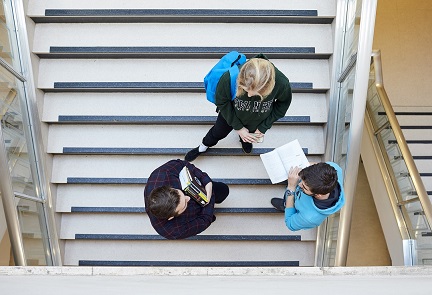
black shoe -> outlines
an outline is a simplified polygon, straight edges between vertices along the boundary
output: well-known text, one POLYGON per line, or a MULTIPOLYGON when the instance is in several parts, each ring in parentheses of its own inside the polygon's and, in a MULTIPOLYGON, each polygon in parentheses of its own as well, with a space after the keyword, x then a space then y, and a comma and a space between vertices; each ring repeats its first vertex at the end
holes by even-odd
POLYGON ((247 154, 251 153, 253 147, 252 143, 247 142, 243 142, 241 138, 240 137, 240 141, 242 146, 242 150, 247 154))
POLYGON ((193 149, 188 152, 185 156, 185 160, 189 162, 191 162, 195 160, 199 155, 203 153, 204 152, 199 152, 199 147, 197 147, 193 149))
POLYGON ((275 208, 277 210, 283 212, 285 211, 285 208, 283 203, 283 199, 281 198, 273 198, 271 199, 271 203, 275 208))

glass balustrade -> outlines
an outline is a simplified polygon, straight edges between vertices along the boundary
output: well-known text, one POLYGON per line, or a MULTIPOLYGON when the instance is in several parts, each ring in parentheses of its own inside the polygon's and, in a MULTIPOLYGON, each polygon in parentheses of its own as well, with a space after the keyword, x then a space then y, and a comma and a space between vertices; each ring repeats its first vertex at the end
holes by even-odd
POLYGON ((24 69, 27 60, 21 55, 24 51, 19 34, 24 28, 18 29, 18 14, 24 15, 23 11, 17 13, 18 1, 9 0, 0 2, 0 132, 0 139, 4 141, 4 149, 0 148, 3 163, 7 161, 7 165, 0 165, 0 182, 1 194, 5 210, 14 211, 5 214, 8 218, 8 229, 14 250, 15 263, 31 265, 52 265, 52 250, 48 233, 46 200, 40 176, 41 167, 36 155, 34 134, 35 130, 31 128, 36 124, 31 124, 32 118, 28 93, 28 89, 33 86, 28 84, 27 79, 22 73, 30 71, 24 69))
POLYGON ((386 163, 386 169, 392 185, 395 193, 388 196, 394 196, 394 201, 400 211, 403 221, 398 223, 407 227, 403 230, 410 234, 409 239, 415 241, 411 250, 415 252, 412 257, 412 264, 417 265, 423 265, 432 264, 432 237, 430 213, 432 206, 411 155, 401 130, 384 89, 382 85, 382 79, 380 71, 376 71, 375 64, 380 62, 378 52, 374 56, 374 62, 371 67, 367 106, 368 117, 371 119, 375 138, 386 163))
MULTIPOLYGON (((353 110, 353 102, 354 86, 356 79, 356 72, 355 68, 357 57, 360 24, 362 12, 362 0, 346 0, 338 2, 338 14, 341 18, 336 20, 336 30, 334 56, 334 68, 335 73, 333 79, 335 80, 330 93, 330 106, 328 128, 329 135, 327 136, 326 159, 335 162, 341 167, 344 174, 344 183, 355 182, 357 177, 357 173, 347 173, 347 166, 349 155, 349 146, 352 134, 351 125, 353 110)), ((339 212, 328 217, 326 222, 319 229, 319 239, 323 240, 318 242, 317 251, 318 260, 316 264, 319 266, 335 266, 337 253, 337 247, 340 237, 340 228, 341 224, 349 220, 342 220, 339 212)))

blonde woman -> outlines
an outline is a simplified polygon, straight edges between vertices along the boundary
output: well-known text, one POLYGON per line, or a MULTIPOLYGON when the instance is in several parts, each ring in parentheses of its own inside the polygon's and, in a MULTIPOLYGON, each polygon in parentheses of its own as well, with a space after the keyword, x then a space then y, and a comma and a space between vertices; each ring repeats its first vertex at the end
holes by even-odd
POLYGON ((207 151, 208 148, 216 145, 218 141, 226 137, 233 129, 238 133, 243 151, 246 153, 251 153, 253 144, 263 137, 266 131, 271 128, 273 123, 284 116, 291 103, 292 95, 290 84, 288 78, 271 63, 263 54, 259 54, 242 65, 237 80, 237 87, 236 98, 232 101, 230 91, 230 76, 228 71, 222 75, 218 83, 216 91, 216 100, 217 110, 219 113, 215 125, 211 128, 203 139, 201 144, 187 153, 184 159, 190 162, 194 160, 201 154, 207 151))

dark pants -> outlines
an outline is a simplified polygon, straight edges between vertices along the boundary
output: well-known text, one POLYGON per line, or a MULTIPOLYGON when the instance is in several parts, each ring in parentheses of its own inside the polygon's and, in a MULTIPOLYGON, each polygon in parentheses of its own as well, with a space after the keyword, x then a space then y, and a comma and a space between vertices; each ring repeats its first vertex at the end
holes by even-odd
POLYGON ((233 129, 233 127, 228 124, 221 114, 222 113, 219 113, 216 121, 214 126, 210 129, 202 141, 203 144, 209 147, 211 147, 217 144, 219 140, 220 140, 228 136, 228 135, 233 129))
POLYGON ((226 199, 229 194, 229 188, 225 183, 219 182, 214 182, 214 180, 212 184, 212 188, 215 198, 215 203, 219 204, 221 203, 226 199))

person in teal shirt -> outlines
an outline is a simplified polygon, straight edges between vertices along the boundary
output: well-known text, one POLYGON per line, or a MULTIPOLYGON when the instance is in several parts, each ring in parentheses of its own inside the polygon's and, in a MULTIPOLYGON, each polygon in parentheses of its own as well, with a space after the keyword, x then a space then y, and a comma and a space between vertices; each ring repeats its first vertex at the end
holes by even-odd
POLYGON ((290 230, 294 231, 314 228, 318 226, 329 216, 339 211, 343 206, 345 202, 343 187, 343 179, 342 170, 336 163, 330 162, 320 162, 307 167, 301 170, 299 167, 292 167, 289 172, 288 179, 288 185, 283 198, 272 198, 271 203, 276 209, 285 213, 285 223, 290 230))

